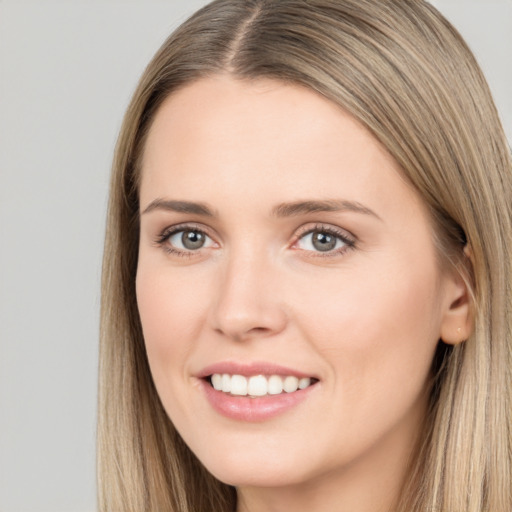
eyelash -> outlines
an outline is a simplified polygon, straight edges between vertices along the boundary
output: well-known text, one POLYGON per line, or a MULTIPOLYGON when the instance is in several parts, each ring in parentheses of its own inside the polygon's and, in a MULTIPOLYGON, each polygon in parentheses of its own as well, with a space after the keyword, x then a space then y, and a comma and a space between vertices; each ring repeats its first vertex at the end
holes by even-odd
MULTIPOLYGON (((299 230, 291 246, 295 246, 299 241, 308 235, 314 233, 321 233, 333 236, 341 241, 344 245, 343 247, 323 253, 320 251, 306 251, 311 253, 312 257, 328 258, 338 256, 356 247, 356 239, 346 231, 338 229, 329 225, 317 224, 312 227, 307 227, 299 230)), ((183 224, 167 228, 159 234, 155 241, 156 245, 163 248, 168 253, 180 257, 190 258, 196 255, 200 249, 196 250, 182 250, 172 247, 168 242, 172 236, 184 231, 190 231, 199 233, 213 240, 206 230, 198 225, 192 224, 183 224)))
POLYGON ((299 230, 292 245, 293 247, 302 239, 308 235, 314 233, 320 233, 330 235, 340 240, 344 245, 343 247, 322 253, 321 251, 307 251, 312 253, 310 257, 325 258, 335 257, 345 253, 355 248, 356 246, 356 238, 344 230, 342 230, 333 226, 322 224, 317 224, 312 227, 307 227, 299 230))
POLYGON ((177 249, 171 246, 168 242, 172 236, 181 232, 188 231, 196 232, 204 235, 211 239, 212 239, 204 229, 204 228, 194 224, 181 224, 166 229, 158 235, 155 241, 156 245, 161 247, 169 254, 180 257, 191 258, 199 251, 177 249))

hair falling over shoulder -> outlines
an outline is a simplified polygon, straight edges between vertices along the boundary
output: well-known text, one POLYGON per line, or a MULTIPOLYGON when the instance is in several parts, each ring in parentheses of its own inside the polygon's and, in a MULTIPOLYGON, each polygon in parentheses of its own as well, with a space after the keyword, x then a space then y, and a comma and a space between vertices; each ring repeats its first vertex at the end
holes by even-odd
POLYGON ((400 165, 405 177, 422 197, 432 217, 440 261, 461 274, 471 287, 475 321, 473 333, 468 340, 450 349, 441 342, 433 364, 430 408, 423 436, 395 512, 509 512, 512 508, 512 167, 510 150, 485 80, 471 52, 455 29, 427 1, 415 0, 217 0, 198 11, 168 38, 145 70, 126 113, 117 144, 112 172, 103 267, 99 391, 98 453, 99 511, 104 512, 176 512, 235 511, 236 491, 210 475, 182 441, 161 406, 150 375, 136 302, 135 281, 139 236, 138 188, 141 156, 149 126, 163 100, 179 88, 208 75, 226 73, 244 80, 264 77, 301 85, 316 91, 352 115, 376 137, 400 165))

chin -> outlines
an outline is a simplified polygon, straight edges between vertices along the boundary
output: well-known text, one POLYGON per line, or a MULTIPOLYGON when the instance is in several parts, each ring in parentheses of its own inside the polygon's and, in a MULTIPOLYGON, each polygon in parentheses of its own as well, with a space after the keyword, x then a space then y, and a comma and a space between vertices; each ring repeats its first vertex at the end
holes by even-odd
POLYGON ((306 475, 300 475, 289 469, 268 467, 264 468, 250 467, 217 466, 219 467, 207 468, 215 478, 224 483, 236 487, 258 487, 262 488, 281 487, 285 487, 299 484, 305 481, 306 475))
POLYGON ((296 484, 300 484, 312 476, 304 471, 305 467, 312 469, 310 464, 301 463, 283 454, 274 453, 271 457, 263 456, 259 449, 254 453, 241 453, 237 450, 230 450, 221 454, 210 454, 205 457, 199 457, 202 463, 212 475, 223 483, 237 487, 283 487, 296 484))

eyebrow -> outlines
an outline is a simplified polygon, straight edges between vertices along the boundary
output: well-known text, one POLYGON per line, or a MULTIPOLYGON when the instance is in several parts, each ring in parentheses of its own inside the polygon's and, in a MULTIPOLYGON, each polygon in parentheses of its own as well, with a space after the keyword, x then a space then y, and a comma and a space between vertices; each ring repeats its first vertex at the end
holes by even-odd
MULTIPOLYGON (((358 202, 343 200, 306 200, 279 204, 272 209, 272 216, 282 218, 297 216, 313 213, 328 212, 343 212, 348 211, 372 216, 382 221, 380 216, 372 210, 358 202)), ((199 215, 207 217, 215 217, 216 215, 213 209, 205 203, 157 198, 150 203, 141 214, 146 214, 156 210, 160 210, 199 215)))
POLYGON ((302 215, 311 213, 328 212, 341 212, 348 211, 372 216, 382 221, 380 216, 374 211, 358 202, 343 200, 308 200, 306 201, 300 201, 289 203, 283 203, 276 206, 272 211, 273 215, 280 218, 302 215))
POLYGON ((157 198, 150 203, 141 214, 146 214, 156 210, 173 211, 171 212, 194 214, 209 217, 213 217, 215 216, 213 211, 207 204, 194 202, 175 200, 170 200, 159 198, 157 198))

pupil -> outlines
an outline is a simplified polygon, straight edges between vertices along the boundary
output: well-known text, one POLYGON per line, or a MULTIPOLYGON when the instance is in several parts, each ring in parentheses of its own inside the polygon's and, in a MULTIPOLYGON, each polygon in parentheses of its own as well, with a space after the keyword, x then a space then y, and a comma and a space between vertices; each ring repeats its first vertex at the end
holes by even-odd
POLYGON ((325 233, 319 232, 313 233, 313 246, 319 251, 325 252, 334 249, 336 244, 336 238, 333 236, 325 233))
POLYGON ((183 246, 187 249, 192 250, 201 248, 204 244, 205 241, 203 233, 192 231, 185 231, 182 236, 182 240, 183 246))

